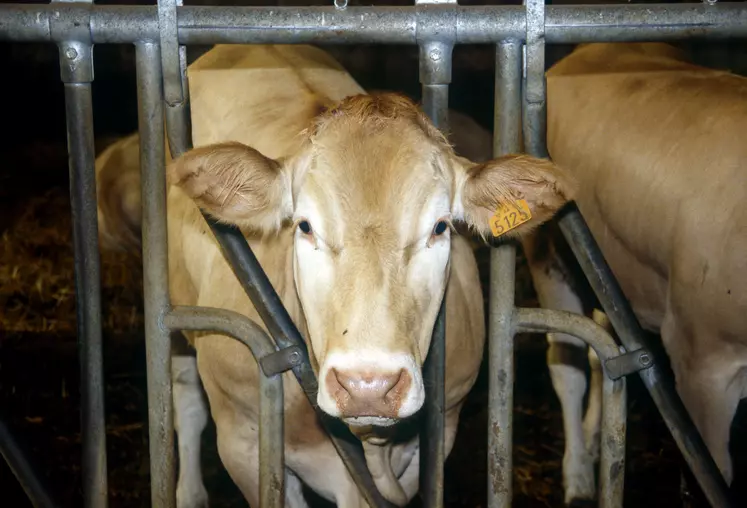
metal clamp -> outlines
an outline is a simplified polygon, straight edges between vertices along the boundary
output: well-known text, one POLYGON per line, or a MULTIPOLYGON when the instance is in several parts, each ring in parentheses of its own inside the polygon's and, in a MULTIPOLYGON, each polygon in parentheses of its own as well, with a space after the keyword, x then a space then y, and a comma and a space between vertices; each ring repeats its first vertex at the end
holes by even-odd
POLYGON ((416 12, 416 39, 420 49, 420 82, 424 84, 450 84, 452 77, 452 61, 451 54, 457 39, 457 0, 415 0, 416 12))
POLYGON ((649 368, 654 365, 653 356, 646 348, 641 348, 631 352, 624 353, 618 356, 608 359, 605 363, 605 370, 609 379, 616 380, 629 375, 649 368))
POLYGON ((177 106, 184 102, 186 86, 186 46, 179 46, 178 39, 177 6, 183 6, 183 0, 158 0, 158 20, 160 37, 162 68, 164 83, 164 97, 167 104, 171 107, 177 106))
POLYGON ((92 50, 91 17, 93 6, 92 0, 77 0, 73 2, 66 0, 52 0, 52 4, 67 4, 64 9, 54 10, 50 18, 50 37, 58 43, 60 63, 61 80, 65 83, 91 83, 94 77, 92 50))
POLYGON ((265 376, 270 377, 290 370, 299 365, 303 362, 303 351, 297 346, 289 346, 267 355, 261 358, 259 363, 265 376))
POLYGON ((526 11, 526 40, 524 50, 524 63, 523 70, 524 86, 523 95, 524 109, 523 113, 524 121, 524 138, 525 150, 531 155, 537 157, 547 157, 546 137, 545 78, 545 0, 524 0, 526 11))

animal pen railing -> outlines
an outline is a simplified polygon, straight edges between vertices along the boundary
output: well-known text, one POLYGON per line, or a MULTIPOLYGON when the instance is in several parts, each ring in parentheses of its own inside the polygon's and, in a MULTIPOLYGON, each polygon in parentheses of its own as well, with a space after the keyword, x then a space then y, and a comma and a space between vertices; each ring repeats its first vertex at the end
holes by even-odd
MULTIPOLYGON (((275 341, 244 316, 218 309, 171 307, 168 292, 164 131, 175 157, 192 147, 185 45, 227 43, 339 43, 418 44, 423 108, 438 127, 446 127, 452 51, 455 44, 495 44, 495 83, 494 155, 521 151, 521 126, 527 153, 545 158, 545 93, 544 60, 546 43, 614 42, 737 37, 747 36, 747 7, 743 3, 545 7, 543 0, 526 0, 523 6, 460 6, 453 0, 418 0, 410 7, 348 7, 340 0, 328 7, 194 7, 178 5, 181 0, 161 0, 157 6, 104 6, 61 0, 43 4, 0 6, 0 40, 54 42, 59 46, 61 75, 65 88, 81 363, 84 503, 88 507, 107 507, 107 479, 103 395, 98 250, 91 91, 93 77, 92 46, 98 43, 130 43, 136 46, 143 203, 143 248, 152 503, 157 508, 174 506, 174 464, 169 332, 173 330, 210 330, 230 335, 248 346, 261 365, 260 493, 262 507, 281 506, 284 501, 282 372, 291 369, 327 428, 337 434, 348 430, 316 409, 317 380, 309 364, 305 344, 246 242, 236 229, 217 224, 206 218, 232 267, 275 341)), ((492 508, 510 506, 512 474, 513 337, 516 332, 564 332, 581 338, 596 350, 605 371, 599 505, 609 508, 622 506, 626 420, 625 375, 638 372, 712 506, 730 506, 725 483, 673 387, 654 360, 639 325, 580 214, 572 205, 557 220, 621 341, 622 348, 594 321, 571 313, 514 307, 515 245, 508 243, 495 244, 491 259, 489 333, 488 505, 492 508)), ((426 507, 443 506, 443 393, 445 324, 442 305, 426 365, 425 427, 420 435, 431 444, 421 446, 421 493, 426 507)), ((4 427, 0 424, 0 449, 36 506, 54 506, 4 427)), ((336 436, 333 443, 371 507, 389 505, 376 490, 359 448, 336 436)))

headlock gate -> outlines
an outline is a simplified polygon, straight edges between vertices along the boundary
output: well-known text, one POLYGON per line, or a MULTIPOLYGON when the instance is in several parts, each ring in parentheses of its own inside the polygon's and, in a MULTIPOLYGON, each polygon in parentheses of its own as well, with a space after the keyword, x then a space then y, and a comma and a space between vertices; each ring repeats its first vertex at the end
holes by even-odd
MULTIPOLYGON (((152 505, 159 508, 175 506, 175 483, 169 334, 173 330, 209 330, 232 336, 249 348, 261 366, 260 492, 262 508, 284 505, 283 408, 282 372, 291 369, 326 427, 338 433, 348 430, 316 408, 317 381, 309 363, 305 344, 247 243, 237 229, 207 219, 225 255, 270 332, 272 340, 245 316, 219 309, 170 306, 166 234, 165 131, 174 158, 192 148, 185 46, 190 44, 315 43, 418 44, 423 108, 438 128, 447 127, 452 48, 457 44, 495 44, 494 155, 521 152, 521 128, 526 152, 545 158, 545 43, 614 42, 743 37, 747 35, 747 6, 740 3, 545 6, 544 0, 526 0, 522 6, 459 6, 455 0, 418 0, 410 7, 347 7, 345 0, 336 0, 330 7, 227 7, 181 6, 181 0, 160 0, 157 6, 98 6, 89 1, 54 0, 49 4, 13 4, 0 6, 0 41, 53 42, 59 46, 61 76, 65 89, 81 364, 84 506, 107 507, 107 482, 102 365, 100 281, 91 89, 93 78, 92 46, 98 43, 135 44, 143 203, 143 249, 152 505)), ((513 335, 519 332, 560 332, 576 336, 593 347, 605 369, 599 505, 605 508, 621 508, 624 476, 626 413, 626 375, 638 372, 713 507, 730 507, 726 484, 668 378, 664 377, 628 304, 578 210, 572 205, 556 219, 622 343, 621 347, 593 320, 566 312, 514 307, 515 244, 495 243, 491 255, 489 335, 488 507, 509 507, 512 496, 513 335)), ((420 436, 431 444, 421 446, 420 492, 426 507, 443 507, 444 405, 445 320, 442 304, 426 366, 425 425, 420 436)), ((0 424, 0 449, 36 506, 54 506, 4 427, 0 424)), ((344 439, 334 438, 335 446, 370 506, 390 506, 375 488, 360 449, 344 439)))

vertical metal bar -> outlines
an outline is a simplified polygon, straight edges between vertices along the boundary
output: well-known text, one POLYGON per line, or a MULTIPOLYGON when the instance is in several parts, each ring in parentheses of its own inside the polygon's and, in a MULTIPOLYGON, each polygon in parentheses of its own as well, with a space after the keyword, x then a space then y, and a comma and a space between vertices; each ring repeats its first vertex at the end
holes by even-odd
MULTIPOLYGON (((630 306, 582 216, 575 206, 559 218, 559 226, 615 330, 626 349, 632 351, 642 348, 652 351, 630 306)), ((655 360, 653 365, 639 373, 680 450, 710 503, 713 507, 724 507, 733 506, 728 488, 722 476, 677 392, 672 382, 661 372, 660 363, 655 360)))
POLYGON ((169 294, 164 141, 162 77, 159 45, 150 41, 136 44, 137 94, 139 112, 140 154, 142 193, 142 241, 144 272, 144 310, 146 345, 152 507, 171 508, 175 506, 174 437, 172 400, 170 344, 170 332, 162 323, 163 317, 169 306, 169 294))
POLYGON ((107 467, 101 315, 100 262, 98 243, 97 201, 91 84, 93 78, 92 45, 84 42, 71 41, 59 44, 61 71, 65 92, 67 135, 75 265, 75 278, 80 371, 82 445, 82 473, 84 506, 102 508, 107 507, 107 467))
POLYGON ((602 416, 600 443, 601 443, 599 473, 600 481, 599 504, 600 508, 622 508, 623 504, 624 492, 626 437, 627 401, 626 379, 623 377, 614 381, 604 374, 603 381, 602 416))
MULTIPOLYGON (((425 399, 423 412, 425 423, 420 435, 420 491, 424 506, 431 508, 441 508, 443 503, 445 448, 445 422, 444 418, 445 404, 444 392, 446 355, 445 346, 446 325, 445 316, 446 296, 444 295, 434 327, 429 352, 423 368, 425 391, 425 399)), ((428 42, 420 45, 420 81, 422 85, 422 107, 436 127, 446 132, 448 131, 448 92, 451 79, 451 63, 453 46, 447 43, 437 42, 428 42)))
MULTIPOLYGON (((515 260, 516 248, 512 243, 497 245, 491 252, 489 311, 489 403, 488 426, 488 492, 487 503, 489 508, 506 508, 511 505, 512 493, 512 428, 514 372, 514 349, 512 317, 514 309, 515 279, 515 260)), ((517 41, 505 41, 496 45, 494 129, 493 152, 494 157, 518 152, 520 147, 521 93, 521 43, 517 41)))
POLYGON ((444 131, 448 131, 449 126, 448 113, 448 98, 449 84, 423 84, 422 86, 422 107, 424 111, 429 117, 436 127, 444 131))

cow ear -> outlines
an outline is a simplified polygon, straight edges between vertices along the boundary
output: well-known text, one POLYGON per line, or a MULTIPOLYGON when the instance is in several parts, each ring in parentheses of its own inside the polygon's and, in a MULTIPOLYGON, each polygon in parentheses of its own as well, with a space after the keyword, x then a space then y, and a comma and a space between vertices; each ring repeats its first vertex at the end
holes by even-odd
POLYGON ((548 220, 574 196, 575 182, 572 177, 549 160, 536 158, 526 155, 506 155, 477 165, 461 158, 461 166, 457 172, 457 196, 454 208, 455 219, 464 221, 484 238, 503 236, 522 236, 548 220))
POLYGON ((218 220, 262 232, 269 232, 279 229, 284 221, 292 215, 293 209, 290 176, 281 163, 269 158, 252 148, 237 142, 228 142, 196 148, 175 159, 167 168, 168 183, 180 187, 202 209, 218 220))

